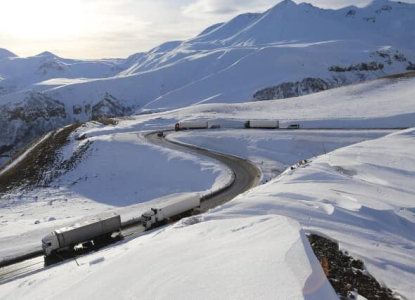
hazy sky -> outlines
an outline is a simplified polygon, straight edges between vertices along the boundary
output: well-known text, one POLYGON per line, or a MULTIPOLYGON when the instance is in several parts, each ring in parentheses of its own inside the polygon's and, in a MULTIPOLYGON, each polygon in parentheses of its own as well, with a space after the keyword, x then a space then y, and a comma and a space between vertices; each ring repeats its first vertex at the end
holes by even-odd
MULTIPOLYGON (((28 56, 37 54, 44 51, 50 51, 62 57, 79 58, 125 57, 136 52, 147 51, 165 41, 186 39, 194 36, 212 24, 226 21, 240 13, 249 12, 262 12, 277 4, 281 0, 0 0, 1 15, 0 20, 0 48, 5 48, 21 56, 28 56)), ((353 4, 359 6, 367 4, 370 0, 320 0, 300 1, 296 3, 307 2, 319 7, 330 8, 338 8, 353 4)), ((415 2, 415 0, 408 0, 404 2, 415 2)))

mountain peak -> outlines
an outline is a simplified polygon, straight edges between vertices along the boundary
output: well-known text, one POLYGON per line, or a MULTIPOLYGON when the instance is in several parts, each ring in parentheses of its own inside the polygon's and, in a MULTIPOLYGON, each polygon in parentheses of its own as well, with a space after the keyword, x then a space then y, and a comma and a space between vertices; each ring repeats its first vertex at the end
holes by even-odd
POLYGON ((272 8, 270 9, 273 9, 279 7, 295 6, 297 6, 297 5, 294 1, 290 0, 284 0, 282 1, 277 4, 272 8))
POLYGON ((54 57, 58 57, 58 56, 48 51, 43 51, 45 52, 40 53, 34 56, 40 57, 42 56, 54 58, 54 57))
POLYGON ((6 49, 2 48, 0 48, 0 59, 1 59, 9 57, 17 57, 17 55, 6 49))
POLYGON ((266 13, 275 12, 284 11, 288 9, 295 8, 298 6, 296 3, 291 0, 284 0, 278 3, 273 7, 265 12, 266 13))

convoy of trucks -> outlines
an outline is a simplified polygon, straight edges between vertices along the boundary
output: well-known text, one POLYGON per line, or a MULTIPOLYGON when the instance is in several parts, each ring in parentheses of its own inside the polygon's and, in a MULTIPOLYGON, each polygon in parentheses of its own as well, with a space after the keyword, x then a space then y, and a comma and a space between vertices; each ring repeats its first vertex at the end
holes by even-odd
POLYGON ((110 238, 113 236, 120 236, 121 220, 120 215, 116 214, 110 214, 112 215, 103 216, 80 223, 75 224, 69 227, 65 227, 54 231, 42 239, 42 246, 45 256, 47 257, 62 251, 69 250, 75 246, 83 243, 106 238, 110 238))
POLYGON ((275 129, 279 128, 279 121, 277 120, 251 120, 244 123, 246 129, 247 128, 254 128, 271 129, 275 129))
MULTIPOLYGON (((42 239, 42 247, 46 257, 65 250, 69 250, 77 245, 100 239, 112 237, 116 233, 116 235, 121 236, 121 219, 119 214, 115 214, 101 217, 56 230, 42 239)), ((142 214, 141 218, 141 222, 144 227, 148 229, 152 227, 156 224, 170 219, 175 216, 182 215, 191 212, 200 207, 200 195, 196 193, 180 195, 172 198, 168 201, 154 207, 142 214)), ((246 128, 255 128, 274 129, 279 128, 279 120, 251 120, 244 123, 246 128)), ((175 126, 176 131, 184 129, 201 129, 208 128, 208 121, 186 121, 177 123, 175 126)), ((298 129, 300 124, 292 124, 286 128, 293 129, 298 129)), ((157 136, 164 136, 163 132, 159 132, 157 136)))
MULTIPOLYGON (((103 216, 56 230, 42 239, 42 246, 45 257, 51 257, 58 253, 66 250, 71 251, 77 246, 86 243, 109 239, 121 236, 121 219, 119 214, 112 214, 111 215, 103 216)), ((153 207, 149 210, 142 214, 141 219, 142 224, 147 230, 155 225, 171 219, 174 217, 180 217, 191 212, 200 207, 200 195, 196 193, 182 194, 173 197, 166 202, 153 207)))
MULTIPOLYGON (((276 129, 280 128, 278 120, 266 120, 250 120, 245 122, 244 125, 245 128, 269 129, 276 129)), ((191 121, 186 121, 180 122, 175 124, 175 131, 190 129, 205 129, 209 128, 209 126, 208 121, 202 121, 195 120, 191 121)), ((291 124, 287 126, 287 129, 299 129, 301 125, 297 124, 291 124)), ((220 125, 212 125, 210 128, 220 128, 220 125)))
POLYGON ((144 227, 148 229, 152 227, 153 225, 167 220, 174 216, 190 212, 199 207, 200 207, 200 194, 184 194, 172 198, 168 201, 159 205, 153 207, 149 210, 142 214, 141 218, 141 222, 144 227))

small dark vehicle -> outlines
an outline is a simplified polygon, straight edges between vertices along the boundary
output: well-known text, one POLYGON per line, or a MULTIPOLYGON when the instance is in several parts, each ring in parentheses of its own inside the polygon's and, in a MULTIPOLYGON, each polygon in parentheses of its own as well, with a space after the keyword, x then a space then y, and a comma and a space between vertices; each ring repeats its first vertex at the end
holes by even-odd
POLYGON ((164 137, 164 133, 160 131, 157 133, 158 138, 159 137, 164 137))
POLYGON ((292 124, 288 126, 287 129, 299 129, 300 127, 300 125, 298 124, 292 124))

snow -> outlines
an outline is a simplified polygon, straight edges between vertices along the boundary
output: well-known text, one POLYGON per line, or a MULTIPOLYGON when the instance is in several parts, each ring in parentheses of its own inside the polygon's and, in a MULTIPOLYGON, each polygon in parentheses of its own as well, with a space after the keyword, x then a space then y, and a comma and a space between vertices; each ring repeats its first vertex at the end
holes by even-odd
MULTIPOLYGON (((387 79, 336 89, 314 95, 248 104, 203 104, 169 112, 129 117, 112 127, 93 122, 81 127, 71 137, 71 142, 61 150, 62 160, 70 159, 72 153, 88 142, 90 143, 87 154, 74 170, 64 174, 48 188, 2 196, 0 225, 0 256, 4 258, 39 247, 41 238, 52 230, 108 212, 120 212, 123 221, 139 216, 153 204, 169 200, 169 194, 217 189, 229 180, 229 171, 208 159, 149 144, 144 139, 146 132, 173 129, 176 121, 202 119, 222 126, 221 129, 170 133, 167 137, 250 159, 263 170, 263 184, 203 216, 203 221, 193 226, 185 226, 195 222, 188 218, 175 226, 184 227, 178 236, 176 227, 168 228, 131 239, 99 252, 80 258, 81 267, 69 262, 17 279, 1 286, 0 298, 20 297, 35 298, 49 287, 56 286, 56 296, 71 297, 66 294, 70 288, 72 295, 82 295, 97 289, 110 298, 115 293, 126 296, 152 293, 174 281, 180 296, 201 298, 220 290, 213 287, 220 286, 227 296, 238 291, 267 299, 268 290, 278 295, 312 299, 305 291, 309 284, 322 277, 324 284, 317 292, 316 300, 333 293, 326 285, 324 277, 308 275, 320 272, 303 232, 317 232, 338 241, 341 248, 364 260, 370 273, 387 286, 409 298, 413 293, 415 244, 413 233, 415 222, 412 179, 414 174, 414 129, 396 132, 396 130, 351 130, 351 128, 396 128, 414 126, 413 78, 387 79), (347 130, 242 130, 244 120, 278 118, 282 128, 298 122, 302 128, 346 127, 347 130), (124 290, 113 287, 126 286, 139 273, 149 270, 144 285, 130 285, 124 290), (229 236, 229 228, 243 228, 239 243, 229 236), (293 170, 288 167, 303 159, 312 161, 293 170), (296 249, 293 261, 285 249, 296 249), (230 260, 227 253, 243 259, 230 260), (275 230, 275 235, 258 233, 275 230), (221 286, 223 282, 231 282, 229 288, 221 286), (275 276, 274 261, 280 271, 275 276), (195 289, 183 290, 184 286, 195 286, 195 289), (167 277, 162 277, 159 272, 164 271, 167 277), (247 283, 255 282, 255 289, 247 283)), ((241 293, 230 298, 244 298, 241 293)))
POLYGON ((412 178, 415 173, 414 148, 415 129, 408 129, 377 139, 342 148, 316 158, 310 163, 293 170, 287 170, 279 177, 239 196, 231 202, 200 216, 188 218, 172 226, 131 239, 93 254, 77 258, 80 267, 70 261, 4 284, 0 292, 3 299, 16 298, 30 299, 42 297, 47 289, 49 297, 71 298, 75 297, 109 299, 115 296, 122 298, 136 296, 145 299, 165 299, 175 297, 186 299, 223 298, 244 299, 248 297, 268 299, 277 295, 281 299, 336 299, 305 237, 305 232, 320 233, 340 242, 341 249, 346 250, 356 258, 363 259, 369 272, 389 287, 409 298, 413 295, 415 241, 413 235, 415 220, 414 188, 412 178), (136 284, 138 275, 141 284, 136 284))
MULTIPOLYGON (((339 242, 340 248, 363 260, 369 272, 389 288, 409 299, 415 295, 415 236, 415 185, 415 128, 415 119, 415 77, 381 79, 292 99, 251 102, 254 90, 284 82, 300 80, 308 76, 334 79, 328 69, 332 64, 342 66, 379 59, 372 56, 375 50, 387 51, 392 57, 397 51, 413 62, 414 5, 388 2, 393 11, 382 10, 383 1, 377 1, 364 8, 349 7, 339 11, 325 10, 286 1, 262 14, 248 14, 210 28, 194 39, 163 44, 147 53, 136 54, 125 60, 78 61, 63 59, 49 53, 28 58, 0 57, 0 83, 8 95, 0 97, 0 103, 17 105, 28 92, 21 92, 30 86, 43 91, 47 97, 62 101, 69 110, 75 105, 95 104, 109 94, 140 113, 160 112, 122 119, 115 127, 91 122, 78 129, 59 155, 66 162, 76 153, 86 148, 86 154, 73 170, 64 173, 48 187, 1 196, 0 208, 0 258, 14 256, 40 246, 40 239, 52 230, 91 218, 101 213, 115 212, 121 214, 123 221, 139 216, 152 205, 169 200, 171 194, 200 191, 207 193, 226 184, 231 175, 228 169, 213 160, 150 144, 143 138, 147 132, 171 129, 177 121, 202 119, 222 129, 171 133, 168 138, 246 158, 260 167, 263 173, 262 184, 204 215, 185 219, 174 225, 133 237, 95 253, 77 258, 79 265, 68 261, 2 284, 0 294, 1 299, 74 298, 212 299, 337 299, 306 239, 305 233, 317 233, 339 242), (279 120, 282 129, 297 122, 305 130, 242 130, 244 122, 251 119, 279 120), (300 27, 293 23, 294 16, 302 18, 317 35, 305 38, 300 27), (291 22, 292 33, 278 30, 263 34, 282 21, 291 22), (302 159, 307 159, 307 164, 295 165, 302 159), (350 34, 356 32, 355 39, 350 40, 350 34), (22 77, 24 68, 31 71, 22 77), (346 16, 352 8, 355 14, 346 16)), ((406 62, 394 61, 382 71, 340 75, 338 79, 353 83, 363 74, 366 79, 406 70, 406 62)))
MULTIPOLYGON (((100 102, 107 93, 121 101, 123 106, 141 112, 173 109, 199 103, 235 103, 251 101, 258 90, 283 83, 300 81, 306 78, 319 78, 336 86, 358 82, 400 72, 405 72, 410 62, 415 62, 414 42, 414 4, 387 3, 393 9, 389 11, 382 10, 384 3, 376 3, 364 8, 353 8, 355 14, 351 17, 346 16, 351 7, 338 10, 325 10, 307 5, 297 5, 292 2, 283 2, 261 14, 243 14, 225 23, 210 27, 200 35, 186 41, 174 41, 165 43, 145 53, 137 53, 126 59, 84 61, 65 59, 49 53, 26 58, 5 58, 0 61, 1 94, 4 95, 30 89, 41 91, 48 97, 66 104, 68 115, 72 115, 72 105, 84 106, 87 102, 92 106, 100 102), (328 70, 332 66, 345 66, 373 62, 384 64, 384 69, 374 71, 344 72, 340 74, 328 70), (375 54, 381 50, 383 55, 388 55, 389 59, 375 54), (372 17, 377 19, 375 23, 364 20, 372 17), (405 60, 393 58, 402 54, 405 60)), ((19 99, 8 98, 12 102, 19 99)))
POLYGON ((52 298, 71 299, 75 298, 90 299, 138 298, 143 299, 169 299, 173 298, 188 299, 244 299, 248 298, 263 299, 333 299, 337 298, 327 281, 301 229, 297 223, 283 216, 266 216, 229 219, 217 219, 213 215, 190 226, 182 222, 153 234, 145 235, 92 255, 85 256, 78 259, 79 267, 72 261, 33 275, 29 281, 20 279, 4 285, 1 291, 2 299, 26 299, 43 298, 47 289, 47 296, 52 298), (272 278, 273 284, 263 285, 272 278), (244 257, 244 264, 240 261, 237 257, 244 257))
POLYGON ((370 139, 378 138, 392 132, 388 130, 358 131, 354 130, 314 130, 304 131, 288 130, 284 131, 278 130, 233 130, 223 129, 221 130, 180 132, 168 135, 166 138, 188 144, 195 145, 199 147, 248 159, 255 164, 261 169, 263 175, 262 182, 267 181, 283 172, 284 170, 302 160, 312 158, 332 151, 339 148, 370 139))
POLYGON ((414 141, 415 137, 415 129, 408 129, 376 140, 364 142, 337 150, 319 157, 308 164, 293 170, 288 170, 271 182, 239 196, 233 201, 213 211, 212 214, 227 218, 249 215, 265 215, 274 214, 283 215, 297 220, 305 231, 321 233, 340 242, 340 248, 346 250, 355 257, 363 259, 369 272, 392 289, 411 299, 415 293, 414 283, 415 277, 415 264, 413 258, 415 254, 415 238, 413 234, 415 227, 415 210, 413 177, 415 173, 414 141))
MULTIPOLYGON (((61 161, 68 161, 87 141, 90 145, 84 160, 72 171, 63 174, 48 188, 4 196, 0 205, 2 213, 0 239, 0 256, 4 257, 26 252, 39 246, 40 239, 52 230, 90 217, 103 212, 115 212, 122 213, 122 220, 125 221, 134 217, 138 217, 152 205, 167 200, 160 197, 175 193, 194 192, 209 193, 220 188, 231 180, 232 173, 225 167, 207 158, 202 158, 190 153, 183 153, 152 145, 145 141, 142 135, 134 131, 125 133, 125 128, 108 127, 95 123, 89 123, 72 135, 72 141, 61 150, 61 161), (77 140, 76 137, 84 135, 87 139, 77 140)), ((49 170, 53 174, 62 170, 49 170)))
POLYGON ((415 83, 415 78, 413 77, 394 79, 382 79, 329 90, 310 95, 286 99, 249 103, 227 104, 210 104, 193 106, 169 114, 176 116, 181 120, 189 118, 210 120, 212 124, 217 124, 227 128, 243 128, 245 120, 254 119, 279 119, 281 128, 285 128, 290 124, 300 124, 301 128, 396 128, 415 127, 415 99, 413 95, 413 87, 415 83))

